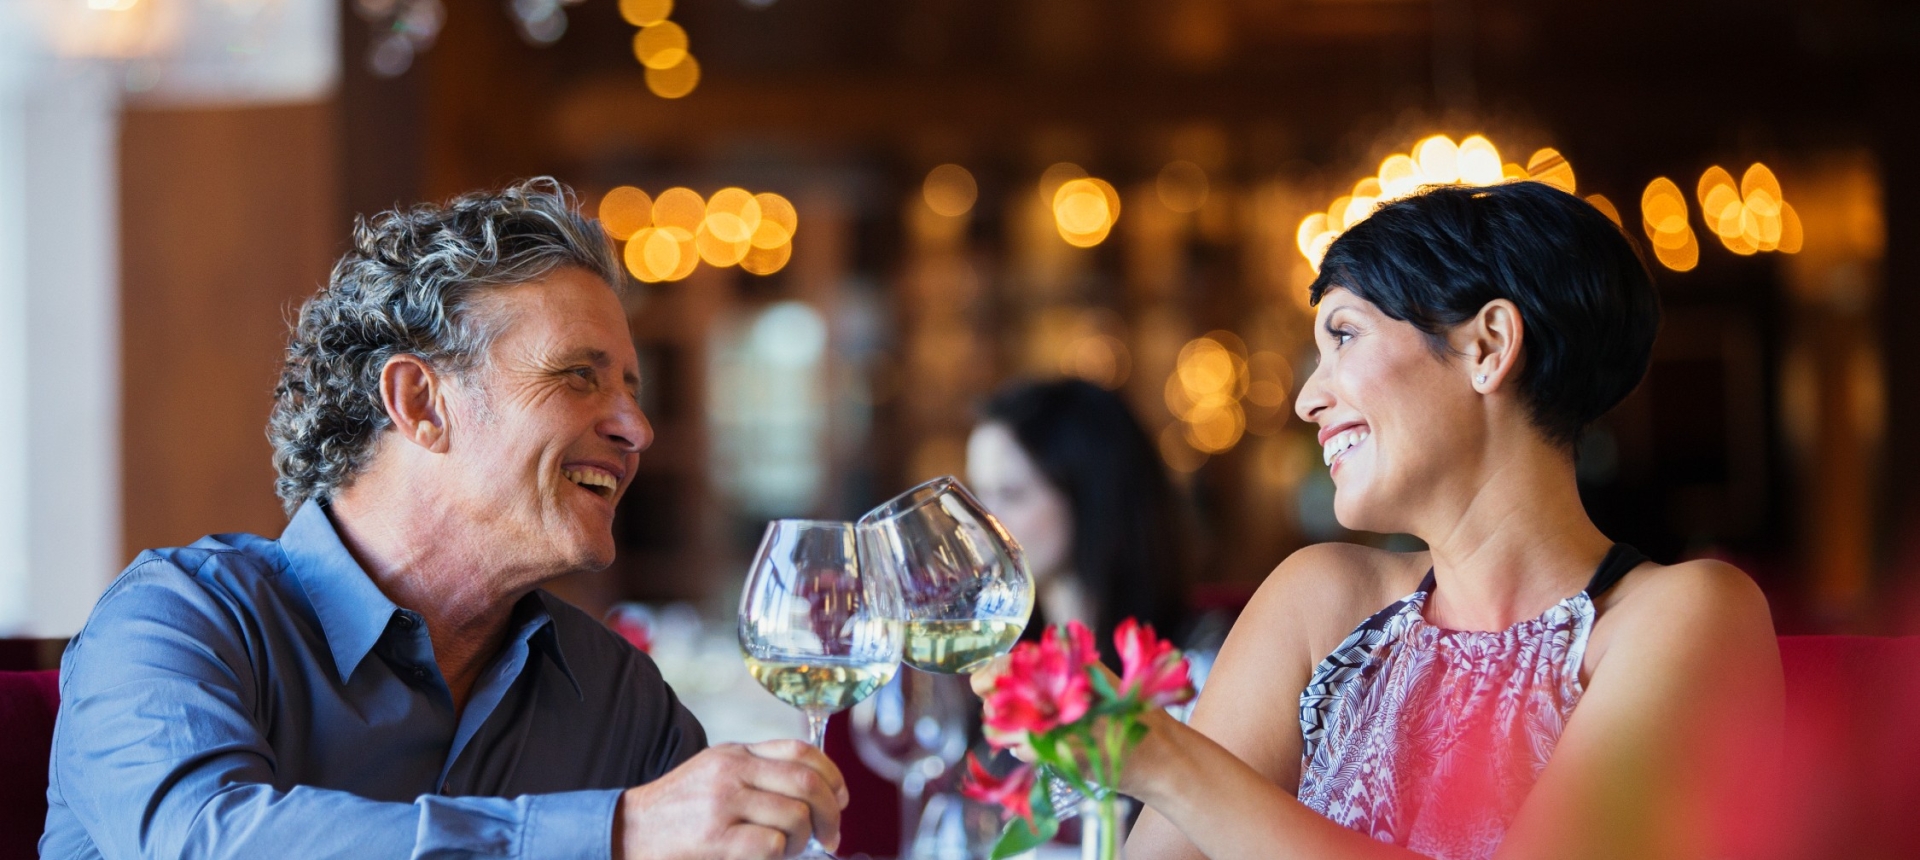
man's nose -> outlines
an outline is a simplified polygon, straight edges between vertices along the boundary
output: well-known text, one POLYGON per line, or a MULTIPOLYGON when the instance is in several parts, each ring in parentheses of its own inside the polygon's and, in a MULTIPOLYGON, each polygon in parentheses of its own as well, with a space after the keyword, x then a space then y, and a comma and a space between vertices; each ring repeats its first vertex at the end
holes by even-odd
POLYGON ((620 446, 625 453, 639 453, 651 445, 654 435, 650 423, 634 399, 619 396, 612 416, 603 424, 602 431, 605 436, 620 446))

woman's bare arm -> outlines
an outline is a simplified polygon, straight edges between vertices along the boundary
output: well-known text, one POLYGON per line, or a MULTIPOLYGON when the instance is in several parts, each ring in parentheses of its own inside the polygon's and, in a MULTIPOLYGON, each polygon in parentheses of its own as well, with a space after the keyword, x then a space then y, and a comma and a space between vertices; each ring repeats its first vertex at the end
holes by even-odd
MULTIPOLYGON (((1245 773, 1272 788, 1290 805, 1299 780, 1302 739, 1298 726, 1299 697, 1318 662, 1358 624, 1388 601, 1399 583, 1378 584, 1377 560, 1390 554, 1351 545, 1327 544, 1308 547, 1293 554, 1271 573, 1234 626, 1217 659, 1182 743, 1203 741, 1235 761, 1245 773)), ((1167 819, 1160 806, 1149 801, 1128 841, 1128 853, 1137 860, 1205 860, 1201 850, 1167 819)), ((1151 744, 1136 754, 1128 770, 1152 773, 1160 768, 1152 759, 1159 745, 1151 744)), ((1253 790, 1210 785, 1192 792, 1196 798, 1253 790)), ((1190 765, 1211 760, 1204 755, 1190 765)))

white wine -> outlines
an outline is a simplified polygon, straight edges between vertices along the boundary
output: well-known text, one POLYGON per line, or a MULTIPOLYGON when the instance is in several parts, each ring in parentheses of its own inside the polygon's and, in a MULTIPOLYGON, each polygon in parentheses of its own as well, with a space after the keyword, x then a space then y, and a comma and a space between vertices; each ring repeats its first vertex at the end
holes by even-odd
POLYGON ((907 625, 904 660, 910 665, 923 671, 954 674, 969 672, 1007 651, 1018 638, 1025 626, 1022 621, 1006 619, 975 619, 971 620, 910 620, 907 625))
POLYGON ((830 713, 842 710, 865 699, 892 679, 899 665, 894 662, 872 662, 844 659, 821 658, 812 660, 789 660, 763 659, 747 656, 745 661, 751 675, 774 696, 794 707, 814 713, 830 713))

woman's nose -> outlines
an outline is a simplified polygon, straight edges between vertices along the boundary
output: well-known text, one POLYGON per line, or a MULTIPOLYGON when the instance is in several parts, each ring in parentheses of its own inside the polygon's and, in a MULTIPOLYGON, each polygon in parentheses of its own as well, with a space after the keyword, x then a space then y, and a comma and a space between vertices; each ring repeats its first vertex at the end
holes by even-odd
POLYGON ((1317 413, 1333 406, 1333 399, 1327 391, 1322 378, 1324 364, 1316 363, 1315 368, 1302 385, 1300 392, 1296 400, 1296 414, 1304 421, 1315 424, 1317 413))

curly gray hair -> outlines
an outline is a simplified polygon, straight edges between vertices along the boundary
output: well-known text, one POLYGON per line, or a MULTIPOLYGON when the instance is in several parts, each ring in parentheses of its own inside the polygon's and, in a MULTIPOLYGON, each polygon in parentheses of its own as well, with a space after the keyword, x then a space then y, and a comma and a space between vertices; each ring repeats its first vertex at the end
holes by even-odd
POLYGON ((486 290, 534 281, 563 266, 576 266, 598 276, 616 290, 624 289, 624 276, 611 242, 594 220, 579 214, 574 192, 548 176, 517 183, 498 192, 470 193, 441 205, 425 204, 355 220, 352 249, 337 262, 326 286, 303 304, 293 325, 267 434, 275 449, 276 491, 290 514, 311 497, 324 501, 349 484, 366 465, 379 433, 391 424, 379 392, 382 369, 395 355, 412 354, 449 373, 463 373, 483 362, 495 329, 469 310, 486 290))

